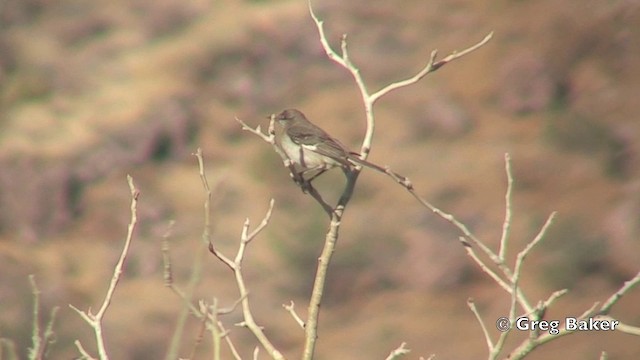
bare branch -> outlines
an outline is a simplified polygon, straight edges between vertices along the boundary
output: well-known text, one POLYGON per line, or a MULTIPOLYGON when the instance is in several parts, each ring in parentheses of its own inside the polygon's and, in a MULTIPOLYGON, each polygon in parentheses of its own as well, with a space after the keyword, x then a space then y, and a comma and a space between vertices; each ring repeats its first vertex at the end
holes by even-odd
POLYGON ((450 62, 468 54, 478 49, 483 46, 489 41, 490 41, 493 36, 493 31, 487 35, 478 43, 466 49, 459 52, 454 51, 454 52, 443 59, 437 62, 433 65, 436 70, 450 62))
POLYGON ((228 335, 228 331, 223 326, 222 322, 218 321, 218 326, 224 335, 225 341, 226 341, 229 348, 232 353, 233 357, 237 360, 241 360, 241 357, 238 352, 233 343, 228 335))
MULTIPOLYGON (((327 56, 330 59, 334 61, 343 67, 347 68, 347 65, 343 58, 336 53, 331 47, 327 40, 324 30, 323 21, 319 20, 315 14, 312 7, 311 0, 308 1, 309 10, 310 14, 316 25, 320 36, 320 40, 324 50, 327 56)), ((343 42, 345 41, 343 35, 343 42)))
MULTIPOLYGON (((32 333, 32 347, 28 350, 29 360, 43 359, 47 350, 47 346, 53 342, 54 333, 53 332, 53 326, 59 307, 54 307, 51 311, 50 317, 45 328, 44 332, 41 333, 40 328, 40 291, 37 286, 34 275, 29 275, 29 280, 31 287, 34 301, 32 313, 33 314, 32 333)), ((2 353, 2 349, 0 345, 0 356, 2 353)))
POLYGON ((269 205, 267 212, 258 227, 251 232, 246 239, 247 243, 251 241, 268 225, 269 221, 271 218, 275 201, 274 199, 271 199, 269 205))
POLYGON ((477 320, 480 325, 486 341, 489 352, 493 352, 494 348, 495 347, 490 335, 488 329, 485 324, 475 305, 474 299, 470 298, 466 301, 468 306, 475 316, 477 320))
POLYGON ((437 51, 433 51, 429 61, 425 67, 417 74, 411 78, 390 84, 373 94, 370 94, 362 77, 359 70, 350 60, 347 50, 346 34, 342 36, 341 43, 341 47, 342 55, 337 54, 332 48, 327 39, 324 29, 323 22, 316 15, 309 0, 309 12, 317 28, 320 37, 320 41, 329 59, 335 62, 349 71, 353 77, 360 91, 363 100, 367 122, 367 129, 362 143, 361 150, 362 158, 366 159, 371 148, 375 125, 373 114, 373 106, 375 102, 383 96, 396 89, 408 86, 416 83, 430 73, 435 71, 446 64, 471 52, 485 45, 493 37, 493 31, 489 34, 480 42, 460 52, 454 52, 438 62, 435 62, 437 51))
MULTIPOLYGON (((90 309, 86 312, 82 311, 70 304, 69 306, 77 312, 94 330, 99 356, 101 360, 109 359, 105 346, 102 327, 102 321, 107 309, 110 304, 117 285, 121 277, 124 263, 128 254, 133 236, 137 223, 137 203, 140 192, 135 187, 132 177, 128 174, 127 180, 131 194, 131 204, 130 209, 131 213, 131 217, 124 246, 119 259, 114 268, 114 272, 108 289, 103 302, 97 314, 92 314, 90 309)), ((80 350, 81 346, 77 345, 80 350)))
POLYGON ((173 283, 173 275, 171 259, 170 254, 170 250, 169 239, 172 230, 175 224, 175 220, 171 220, 165 232, 162 237, 161 251, 163 259, 163 277, 165 286, 172 287, 173 283))
POLYGON ((491 269, 479 258, 474 249, 467 241, 463 236, 459 237, 459 238, 464 247, 464 248, 468 255, 481 269, 483 271, 489 275, 494 281, 506 291, 510 293, 511 292, 511 288, 507 282, 500 277, 496 272, 491 269))
MULTIPOLYGON (((262 132, 261 127, 259 124, 256 128, 253 128, 237 117, 234 119, 242 125, 242 129, 250 132, 260 137, 265 141, 273 144, 275 142, 274 135, 273 137, 271 133, 266 134, 262 132)), ((271 123, 273 123, 273 119, 272 118, 271 123)))
MULTIPOLYGON (((481 249, 503 273, 507 278, 512 279, 513 275, 508 266, 501 260, 497 254, 486 245, 470 231, 466 225, 458 220, 452 215, 441 210, 419 196, 411 186, 406 188, 418 202, 439 216, 452 224, 461 231, 466 238, 461 238, 462 245, 464 245, 468 255, 472 257, 476 263, 481 264, 483 261, 478 258, 474 251, 472 251, 471 246, 474 245, 481 249), (468 239, 472 242, 470 243, 465 239, 468 239)), ((516 290, 518 294, 517 299, 522 308, 528 313, 534 310, 522 292, 518 289, 516 290)), ((481 268, 496 280, 500 278, 497 274, 493 273, 484 263, 481 268)), ((502 281, 496 282, 507 291, 511 293, 511 287, 502 281)))
POLYGON ((215 249, 212 243, 209 244, 210 251, 224 263, 230 267, 234 274, 237 286, 239 290, 244 320, 239 325, 249 329, 260 343, 267 351, 272 358, 277 359, 284 359, 284 356, 277 350, 273 344, 264 333, 262 328, 255 322, 249 303, 248 292, 244 279, 241 266, 247 245, 267 226, 271 217, 275 201, 271 199, 268 209, 262 221, 253 231, 249 232, 250 226, 250 222, 247 218, 243 225, 239 247, 234 260, 231 260, 215 249))
MULTIPOLYGON (((200 319, 204 318, 204 314, 191 302, 191 295, 189 295, 176 285, 173 278, 173 273, 170 255, 170 245, 168 239, 170 235, 170 232, 175 222, 171 221, 168 228, 163 237, 161 249, 163 260, 163 275, 165 286, 172 290, 183 302, 185 307, 195 316, 200 319)), ((182 313, 179 317, 167 354, 166 358, 170 358, 172 359, 177 357, 177 346, 181 337, 181 330, 184 326, 184 322, 186 319, 186 313, 182 313)), ((197 261, 198 257, 196 257, 196 261, 194 261, 194 268, 192 268, 192 274, 191 279, 194 279, 194 274, 199 273, 193 269, 200 267, 196 265, 201 262, 197 261)))
POLYGON ((616 331, 619 331, 627 334, 636 336, 640 336, 640 327, 629 325, 622 322, 610 316, 606 315, 600 315, 596 318, 608 321, 616 321, 618 322, 615 328, 616 331))
POLYGON ((44 345, 42 344, 42 340, 40 332, 39 313, 40 303, 39 305, 40 296, 40 292, 36 284, 34 275, 29 275, 29 279, 32 290, 32 293, 34 301, 32 313, 33 314, 32 331, 32 346, 29 350, 29 359, 31 360, 40 359, 42 355, 44 345))
POLYGON ((218 308, 217 300, 215 297, 211 305, 207 305, 204 301, 200 301, 200 313, 205 314, 203 317, 204 321, 203 322, 211 333, 212 337, 213 347, 214 352, 213 357, 214 360, 221 360, 221 340, 224 338, 235 360, 240 360, 241 358, 229 336, 229 332, 224 327, 221 321, 218 320, 218 315, 224 313, 224 311, 218 308))
POLYGON ((304 322, 296 312, 295 309, 295 305, 293 301, 291 300, 289 305, 285 304, 282 305, 285 310, 287 310, 292 317, 299 326, 303 329, 305 328, 305 324, 304 322))
MULTIPOLYGON (((511 281, 512 285, 511 296, 510 319, 515 319, 515 306, 518 301, 523 301, 520 299, 521 293, 518 288, 523 262, 532 249, 543 239, 545 234, 555 217, 556 213, 554 211, 549 217, 535 238, 519 253, 518 253, 511 281)), ((526 309, 528 313, 533 313, 536 318, 539 314, 532 310, 526 309)))
POLYGON ((384 360, 394 360, 399 358, 409 353, 411 349, 406 348, 406 344, 404 341, 399 347, 391 351, 387 358, 384 360))
POLYGON ((430 58, 426 66, 421 71, 411 78, 388 85, 377 92, 371 95, 370 100, 371 102, 375 102, 381 97, 394 90, 399 88, 408 86, 418 82, 428 74, 437 70, 448 63, 478 49, 487 43, 493 36, 493 31, 476 44, 460 52, 453 52, 442 60, 436 62, 437 50, 432 51, 430 58))
POLYGON ((239 297, 238 299, 234 301, 234 302, 231 306, 224 308, 220 308, 217 310, 217 314, 221 315, 228 314, 234 311, 242 301, 245 298, 243 297, 239 297))
POLYGON ((81 341, 76 340, 74 343, 76 346, 80 354, 82 355, 81 359, 84 360, 97 360, 90 355, 89 355, 87 351, 85 350, 80 342, 81 341))
MULTIPOLYGON (((536 348, 546 343, 568 335, 574 334, 578 332, 563 328, 556 334, 545 333, 535 338, 530 337, 521 342, 507 357, 510 359, 521 359, 536 348)), ((600 302, 595 302, 592 306, 583 312, 577 319, 584 320, 592 317, 601 320, 618 321, 615 330, 637 336, 640 336, 640 328, 625 324, 607 315, 601 315, 602 309, 609 309, 607 302, 599 310, 600 302)), ((552 294, 547 301, 543 303, 542 307, 546 308, 554 301, 565 293, 567 290, 561 290, 552 294)), ((628 281, 623 288, 627 287, 628 281)), ((615 293, 610 299, 616 296, 615 293)))
POLYGON ((514 269, 514 276, 519 276, 520 270, 525 258, 529 253, 544 237, 548 229, 553 222, 557 213, 556 212, 552 212, 543 226, 539 232, 533 240, 518 254, 516 262, 514 269))
POLYGON ((324 285, 326 277, 326 271, 337 240, 337 231, 339 224, 332 221, 329 232, 325 238, 325 244, 321 255, 318 261, 318 267, 309 305, 307 320, 305 324, 305 343, 302 360, 312 360, 315 349, 315 345, 317 338, 317 327, 321 301, 324 291, 324 285))
POLYGON ((131 213, 131 217, 125 242, 125 244, 119 259, 114 269, 114 273, 109 287, 103 303, 100 309, 96 315, 96 318, 102 319, 113 297, 113 294, 121 276, 124 263, 129 251, 135 228, 137 224, 137 202, 139 195, 139 191, 135 187, 132 177, 128 175, 127 179, 131 194, 132 200, 130 209, 131 213))
POLYGON ((179 348, 188 316, 189 312, 201 320, 206 319, 205 314, 198 310, 192 302, 193 295, 202 277, 202 269, 205 254, 211 241, 211 211, 212 191, 207 178, 202 149, 198 148, 194 154, 198 162, 199 175, 204 191, 205 198, 203 207, 204 213, 204 224, 200 242, 197 247, 191 269, 191 273, 185 290, 180 289, 173 281, 169 251, 170 252, 168 239, 170 232, 171 226, 163 238, 162 249, 163 256, 165 285, 167 286, 182 299, 184 306, 178 315, 175 328, 167 351, 165 357, 167 360, 177 358, 179 348))
POLYGON ((499 250, 498 255, 500 259, 504 262, 505 260, 507 248, 507 243, 510 231, 512 213, 511 209, 512 205, 511 203, 513 186, 513 178, 511 168, 511 162, 510 156, 507 152, 505 155, 505 170, 507 177, 507 189, 505 195, 505 218, 503 224, 503 229, 501 237, 499 250))
POLYGON ((615 303, 630 290, 640 282, 640 272, 638 272, 635 277, 625 282, 624 285, 605 302, 600 310, 600 314, 607 315, 615 303))
POLYGON ((551 294, 547 300, 541 303, 538 307, 540 311, 544 312, 558 299, 568 293, 568 289, 563 289, 555 291, 551 294))
MULTIPOLYGON (((207 328, 207 324, 208 318, 207 316, 202 316, 199 320, 199 328, 194 341, 188 358, 191 359, 195 358, 197 350, 202 342, 204 337, 205 332, 207 328)), ((207 314, 208 310, 207 306, 201 300, 200 304, 200 312, 203 314, 207 314)), ((217 345, 215 339, 215 333, 214 336, 214 358, 217 351, 219 354, 219 340, 217 345)), ((216 306, 214 301, 213 307, 216 306)))

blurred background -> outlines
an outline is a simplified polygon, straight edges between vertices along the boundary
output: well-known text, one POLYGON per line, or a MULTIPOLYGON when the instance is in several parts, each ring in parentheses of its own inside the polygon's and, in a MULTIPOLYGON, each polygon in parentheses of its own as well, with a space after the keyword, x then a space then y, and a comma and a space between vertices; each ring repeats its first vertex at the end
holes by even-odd
MULTIPOLYGON (((161 243, 168 230, 176 283, 186 287, 202 233, 204 196, 193 151, 202 147, 213 192, 213 239, 226 253, 234 253, 245 217, 258 224, 273 197, 276 203, 271 224, 248 249, 244 267, 255 317, 284 354, 295 359, 299 355, 304 334, 280 305, 294 300, 303 317, 328 222, 316 203, 295 186, 271 146, 239 128, 235 115, 252 125, 267 124, 263 117, 293 106, 356 150, 366 129, 360 95, 348 72, 326 59, 305 1, 227 1, 181 0, 87 1, 5 0, 0 5, 0 338, 10 338, 24 358, 31 341, 32 296, 27 275, 33 273, 42 293, 43 317, 53 306, 60 306, 50 358, 68 359, 78 355, 72 341, 79 339, 93 355, 96 347, 90 329, 68 305, 96 309, 101 303, 127 231, 130 197, 125 174, 131 174, 140 191, 139 224, 126 269, 104 323, 108 351, 114 359, 163 359, 180 310, 180 300, 163 285, 161 243)), ((377 126, 370 159, 411 178, 419 194, 467 224, 484 242, 496 246, 503 226, 505 184, 504 153, 511 153, 515 180, 510 260, 533 238, 552 210, 559 213, 544 242, 530 254, 521 284, 533 304, 561 287, 571 290, 546 315, 550 320, 579 315, 597 301, 604 301, 640 269, 640 4, 637 0, 499 1, 447 0, 349 1, 317 0, 313 4, 335 49, 346 32, 351 56, 372 92, 393 81, 409 78, 424 66, 433 48, 443 55, 471 46, 495 30, 494 39, 481 49, 450 64, 412 86, 395 91, 376 103, 377 126)), ((509 296, 468 260, 452 226, 424 209, 389 178, 365 169, 343 222, 340 239, 330 272, 319 332, 318 359, 382 358, 405 340, 414 358, 435 353, 440 359, 485 358, 487 351, 482 332, 465 302, 472 296, 489 325, 508 312, 509 296)), ((597 359, 606 350, 612 359, 629 359, 640 353, 640 341, 623 333, 571 334, 536 351, 529 358, 597 359)), ((218 299, 226 307, 239 296, 229 270, 207 253, 195 298, 218 299)), ((612 315, 629 324, 640 325, 640 289, 634 289, 614 307, 612 315)), ((246 329, 232 327, 242 318, 238 311, 222 318, 242 356, 249 357, 257 343, 246 329)), ((319 179, 316 186, 329 198, 339 195, 344 179, 338 170, 319 179)), ((179 354, 186 358, 196 340, 199 323, 189 320, 179 354)), ((204 340, 195 358, 209 358, 211 342, 204 340)), ((528 335, 522 332, 511 337, 507 349, 528 335)))

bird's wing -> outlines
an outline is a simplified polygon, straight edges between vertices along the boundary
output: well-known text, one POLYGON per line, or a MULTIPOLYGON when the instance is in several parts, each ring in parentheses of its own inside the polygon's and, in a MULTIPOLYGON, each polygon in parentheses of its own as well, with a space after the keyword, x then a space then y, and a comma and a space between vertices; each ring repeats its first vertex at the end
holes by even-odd
POLYGON ((306 149, 331 158, 349 167, 349 163, 347 160, 349 152, 339 141, 333 138, 320 128, 312 124, 306 124, 305 126, 300 126, 292 125, 287 129, 287 133, 294 143, 298 144, 306 149), (314 127, 310 129, 310 125, 314 127))

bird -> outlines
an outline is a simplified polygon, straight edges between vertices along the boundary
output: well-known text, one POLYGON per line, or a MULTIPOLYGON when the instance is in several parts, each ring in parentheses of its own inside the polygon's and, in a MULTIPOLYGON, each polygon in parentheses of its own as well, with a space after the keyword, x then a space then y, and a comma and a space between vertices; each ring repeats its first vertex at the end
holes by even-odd
POLYGON ((340 167, 346 172, 353 172, 357 166, 364 166, 383 173, 390 174, 387 169, 368 161, 361 159, 359 153, 351 151, 339 141, 324 130, 307 119, 303 113, 296 109, 286 109, 275 116, 275 120, 283 129, 280 139, 281 148, 290 160, 302 169, 301 176, 312 172, 312 176, 305 181, 309 182, 329 169, 340 167))

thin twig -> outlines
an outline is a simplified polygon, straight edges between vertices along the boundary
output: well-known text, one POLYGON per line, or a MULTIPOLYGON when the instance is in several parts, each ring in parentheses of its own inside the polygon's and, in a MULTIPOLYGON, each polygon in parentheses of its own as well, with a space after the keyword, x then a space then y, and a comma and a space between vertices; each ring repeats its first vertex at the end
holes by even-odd
POLYGON ((568 289, 562 289, 554 292, 550 295, 548 299, 541 303, 538 307, 541 312, 546 312, 546 308, 547 309, 558 299, 568 293, 568 289))
POLYGON ((507 189, 505 195, 505 218, 503 223, 503 227, 498 255, 500 259, 504 262, 506 257, 508 237, 509 237, 512 215, 512 202, 513 178, 511 168, 511 161, 509 153, 505 153, 505 170, 507 178, 507 189))
POLYGON ((266 335, 263 330, 255 321, 250 307, 247 287, 244 278, 242 271, 242 264, 247 246, 268 224, 271 218, 275 201, 271 199, 267 212, 259 225, 252 231, 250 231, 250 222, 248 218, 245 221, 242 228, 240 243, 236 255, 233 261, 216 249, 212 242, 209 246, 210 251, 224 263, 233 271, 240 294, 241 304, 244 320, 238 325, 248 328, 273 359, 284 359, 284 357, 276 348, 266 335))
POLYGON ((130 207, 131 217, 124 246, 118 261, 115 266, 112 278, 103 302, 99 310, 95 315, 91 313, 90 309, 86 311, 82 311, 70 304, 69 306, 81 316, 94 330, 99 357, 101 360, 105 360, 109 359, 106 349, 104 339, 102 325, 102 321, 107 310, 111 302, 117 285, 121 277, 124 264, 133 238, 133 234, 137 224, 137 204, 140 191, 136 189, 131 176, 127 174, 127 180, 132 198, 130 207))
MULTIPOLYGON (((197 350, 203 341, 205 332, 207 328, 208 320, 208 316, 202 316, 199 320, 199 327, 189 355, 187 359, 194 359, 196 355, 197 350)), ((200 304, 200 309, 201 313, 206 314, 208 310, 206 305, 202 301, 200 304)), ((216 350, 219 350, 219 343, 217 347, 214 340, 214 357, 215 359, 216 350)))
POLYGON ((218 321, 217 325, 224 335, 224 338, 235 360, 241 360, 241 357, 238 352, 235 346, 228 335, 230 333, 224 327, 222 323, 223 322, 218 321))
POLYGON ((631 335, 638 336, 640 336, 640 327, 635 326, 626 324, 610 316, 606 315, 600 315, 596 318, 611 322, 616 320, 617 324, 614 330, 621 332, 631 335))
POLYGON ((548 229, 554 221, 557 212, 552 212, 547 219, 545 223, 534 239, 518 254, 514 268, 514 277, 519 277, 520 275, 521 267, 525 259, 530 252, 544 237, 548 229))
POLYGON ((430 58, 426 66, 414 76, 408 79, 391 84, 371 95, 372 101, 375 101, 382 96, 396 89, 416 83, 430 73, 435 71, 452 61, 468 54, 480 48, 490 41, 493 36, 493 32, 488 33, 481 41, 466 49, 459 52, 454 51, 443 59, 436 62, 437 50, 432 51, 430 58))
POLYGON ((638 272, 635 277, 625 282, 623 286, 606 301, 605 302, 599 312, 604 315, 608 314, 613 305, 625 294, 635 286, 640 283, 640 272, 638 272))
MULTIPOLYGON (((418 195, 412 186, 405 186, 411 182, 409 180, 405 183, 399 183, 407 189, 418 202, 459 229, 465 237, 462 242, 468 254, 478 263, 482 262, 476 255, 474 251, 470 251, 470 246, 474 245, 481 249, 503 273, 510 280, 513 276, 512 272, 506 264, 494 252, 470 231, 466 225, 458 220, 451 214, 447 213, 433 205, 418 195), (466 239, 471 240, 471 245, 466 239)), ((518 295, 517 298, 520 305, 526 312, 530 312, 534 309, 521 291, 517 290, 518 295)), ((492 273, 486 265, 480 267, 495 279, 501 278, 492 273)), ((502 287, 511 294, 511 287, 502 281, 498 282, 502 287)))
MULTIPOLYGON (((28 276, 31 287, 34 301, 32 313, 33 314, 32 337, 32 347, 28 350, 29 359, 34 360, 39 360, 44 358, 49 346, 53 341, 54 334, 53 327, 57 313, 59 309, 57 306, 52 308, 48 322, 43 332, 41 334, 40 325, 40 291, 35 280, 35 276, 32 274, 28 276)), ((1 345, 0 347, 0 356, 2 352, 1 345)))
POLYGON ((83 360, 97 360, 91 356, 83 347, 80 341, 79 340, 75 340, 74 343, 82 357, 80 358, 83 360))
POLYGON ((35 281, 35 276, 33 275, 29 275, 29 281, 31 286, 33 298, 33 308, 32 312, 33 316, 32 329, 32 346, 29 350, 29 360, 41 359, 42 354, 44 345, 42 344, 42 340, 40 332, 39 313, 40 303, 39 305, 40 296, 40 292, 35 281))
POLYGON ((474 249, 468 242, 465 237, 461 236, 460 235, 459 239, 463 245, 465 250, 470 258, 480 267, 482 271, 486 273, 500 286, 506 291, 510 293, 511 292, 511 288, 508 283, 504 280, 493 270, 483 261, 479 258, 474 249))
POLYGON ((211 241, 211 209, 212 191, 207 178, 203 155, 201 147, 197 149, 193 155, 197 158, 200 179, 205 193, 204 207, 204 224, 200 242, 197 247, 191 268, 191 272, 185 291, 181 290, 172 280, 171 266, 169 254, 168 232, 163 240, 163 258, 165 269, 165 285, 167 286, 182 299, 184 306, 181 310, 176 321, 176 325, 165 357, 166 360, 175 359, 177 356, 189 313, 193 314, 200 319, 205 319, 205 316, 193 305, 192 301, 193 295, 202 277, 202 270, 204 259, 208 246, 211 241))
POLYGON ((410 349, 406 348, 406 343, 402 342, 399 347, 391 351, 387 358, 384 360, 393 360, 397 359, 406 354, 410 353, 410 349))
MULTIPOLYGON (((519 297, 521 293, 518 286, 523 264, 525 259, 531 251, 544 237, 548 229, 552 223, 556 215, 556 211, 550 214, 550 215, 544 225, 536 236, 522 251, 518 253, 514 267, 513 275, 511 279, 512 287, 511 296, 510 319, 515 320, 515 306, 516 302, 521 301, 519 297)), ((526 309, 528 313, 537 314, 534 310, 530 310, 526 309)))
POLYGON ((293 301, 291 299, 290 304, 284 304, 282 305, 285 310, 287 310, 297 324, 303 329, 305 328, 305 324, 304 322, 296 312, 295 309, 295 305, 293 301))
POLYGON ((466 301, 468 306, 475 316, 477 320, 480 325, 486 341, 488 349, 490 353, 493 352, 494 346, 494 344, 492 340, 489 332, 488 329, 485 324, 475 305, 474 299, 470 298, 466 301))

